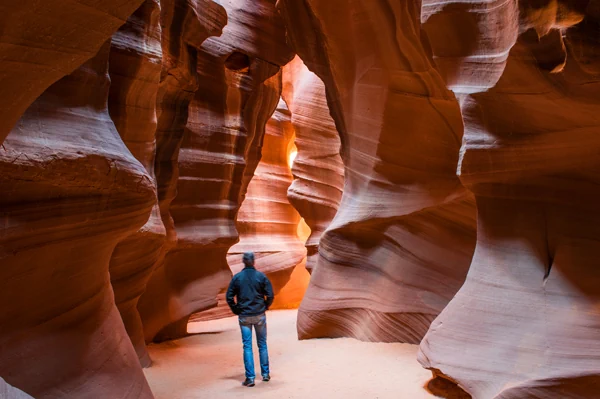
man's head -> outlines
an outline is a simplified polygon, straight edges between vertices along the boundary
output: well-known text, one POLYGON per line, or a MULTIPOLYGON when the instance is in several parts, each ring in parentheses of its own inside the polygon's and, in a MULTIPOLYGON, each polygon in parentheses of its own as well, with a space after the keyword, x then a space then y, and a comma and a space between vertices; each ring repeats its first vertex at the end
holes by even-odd
POLYGON ((254 254, 253 252, 245 252, 243 255, 243 262, 246 267, 253 267, 255 259, 254 254))

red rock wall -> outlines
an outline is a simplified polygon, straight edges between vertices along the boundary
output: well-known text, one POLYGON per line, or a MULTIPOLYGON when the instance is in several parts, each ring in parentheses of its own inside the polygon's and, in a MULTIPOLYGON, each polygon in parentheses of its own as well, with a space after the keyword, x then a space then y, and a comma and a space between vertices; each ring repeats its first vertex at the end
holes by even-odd
MULTIPOLYGON (((298 226, 301 220, 300 216, 287 199, 287 191, 292 181, 290 166, 290 156, 293 149, 294 132, 289 111, 285 102, 281 98, 275 111, 267 123, 261 151, 262 157, 248 186, 247 192, 236 219, 236 225, 240 238, 239 242, 230 248, 227 255, 227 261, 232 274, 237 273, 243 269, 242 254, 250 250, 255 253, 257 269, 265 273, 272 282, 276 299, 270 309, 297 307, 308 282, 308 277, 304 264, 306 252, 304 245, 305 237, 300 237, 298 226)), ((233 316, 225 300, 225 295, 223 291, 218 297, 218 307, 194 315, 193 320, 200 321, 233 316)), ((279 73, 276 78, 277 84, 281 85, 279 73)))
POLYGON ((227 260, 233 274, 243 270, 242 256, 244 252, 250 251, 255 252, 256 268, 266 274, 271 279, 276 296, 289 281, 294 268, 307 256, 304 244, 298 236, 298 225, 301 217, 287 199, 287 191, 292 181, 292 175, 288 163, 294 136, 290 113, 284 101, 280 100, 274 113, 267 123, 262 149, 262 158, 249 185, 244 201, 238 214, 236 226, 241 240, 229 250, 227 260))
POLYGON ((365 340, 419 342, 433 320, 446 305, 463 283, 472 254, 475 237, 475 210, 472 198, 462 187, 455 174, 462 134, 462 122, 458 103, 434 68, 420 41, 420 1, 389 3, 381 1, 356 2, 350 7, 339 0, 280 1, 282 11, 290 28, 289 35, 302 59, 324 81, 331 112, 341 136, 345 175, 344 193, 336 216, 320 240, 319 259, 298 315, 299 338, 349 336, 365 340))
MULTIPOLYGON (((160 3, 156 0, 147 0, 142 5, 115 34, 112 39, 109 69, 111 81, 109 100, 109 112, 124 143, 146 170, 155 184, 154 161, 156 149, 156 101, 162 62, 160 18, 160 3)), ((144 226, 121 242, 113 253, 109 269, 116 303, 128 333, 143 366, 150 366, 150 359, 146 349, 141 318, 137 310, 138 299, 144 291, 151 273, 161 256, 165 239, 165 229, 160 216, 157 198, 149 218, 144 226)))
POLYGON ((312 230, 307 246, 312 279, 298 315, 299 338, 349 336, 365 340, 420 342, 419 361, 434 374, 455 382, 476 399, 540 397, 595 398, 600 376, 599 275, 594 264, 600 223, 596 210, 600 108, 600 2, 568 0, 403 1, 279 0, 280 16, 273 0, 33 1, 0 4, 0 99, 0 188, 0 304, 0 396, 24 397, 15 387, 37 398, 77 397, 152 398, 140 366, 150 364, 143 342, 183 336, 190 314, 215 306, 244 250, 258 253, 257 266, 269 274, 280 293, 276 307, 296 302, 307 279, 298 227, 302 215, 312 230), (288 195, 299 216, 287 201, 289 143, 294 133, 298 152, 288 195), (312 72, 297 60, 279 73, 292 56, 291 44, 312 72))
POLYGON ((38 398, 86 397, 135 398, 152 398, 151 393, 116 306, 109 274, 109 261, 116 244, 136 231, 147 221, 155 199, 155 188, 146 170, 128 151, 109 116, 107 102, 109 86, 108 61, 110 46, 108 41, 97 55, 74 72, 52 85, 26 111, 5 141, 0 152, 0 185, 4 194, 0 197, 3 224, 0 238, 1 258, 0 279, 3 283, 0 295, 3 310, 0 314, 0 375, 10 384, 38 398))
POLYGON ((566 43, 559 31, 551 31, 540 39, 533 30, 524 33, 512 50, 505 70, 497 85, 488 92, 466 96, 462 106, 466 129, 458 172, 463 183, 477 197, 478 215, 477 246, 466 283, 431 327, 421 345, 419 360, 425 367, 456 382, 475 398, 588 398, 597 396, 600 383, 600 346, 597 339, 600 326, 600 275, 595 264, 599 222, 596 209, 599 141, 597 134, 600 91, 598 44, 598 13, 590 6, 584 23, 566 31, 566 43))
POLYGON ((425 33, 422 38, 425 45, 431 51, 436 68, 444 79, 448 87, 456 93, 471 93, 484 91, 494 86, 504 71, 509 52, 516 41, 519 31, 519 4, 525 4, 529 0, 491 0, 477 1, 455 0, 423 0, 421 13, 422 27, 425 33))
POLYGON ((50 85, 69 74, 96 54, 100 48, 137 8, 144 0, 98 0, 70 1, 48 0, 44 1, 30 0, 19 1, 5 1, 0 4, 0 46, 2 50, 2 60, 0 69, 0 145, 24 112, 50 85))
MULTIPOLYGON (((266 122, 273 112, 280 97, 281 85, 277 73, 293 56, 286 44, 283 23, 276 13, 274 1, 229 0, 220 2, 227 12, 228 22, 221 36, 208 39, 195 52, 196 69, 198 86, 190 106, 186 126, 178 143, 172 142, 174 152, 178 152, 178 157, 169 156, 170 165, 163 168, 170 176, 168 184, 160 188, 162 178, 157 169, 159 192, 167 200, 160 208, 167 209, 175 226, 166 225, 176 237, 166 255, 164 265, 157 270, 140 302, 140 310, 146 331, 146 339, 164 339, 185 335, 188 319, 191 314, 217 305, 217 294, 228 285, 231 273, 226 261, 227 250, 238 240, 235 219, 249 182, 260 159, 260 153, 266 122)), ((164 157, 158 150, 157 162, 164 157)))
POLYGON ((318 246, 321 236, 333 219, 338 209, 341 200, 344 182, 344 168, 340 153, 340 138, 329 112, 323 83, 315 74, 309 71, 300 58, 296 58, 284 68, 284 91, 283 96, 293 114, 291 120, 295 133, 295 142, 297 152, 292 169, 294 180, 288 191, 289 201, 298 211, 310 228, 310 235, 306 241, 307 255, 306 267, 310 272, 318 262, 318 246))
POLYGON ((177 193, 177 184, 179 173, 179 152, 188 118, 190 104, 199 85, 199 79, 197 63, 198 52, 204 40, 213 35, 220 35, 227 21, 227 15, 223 7, 210 0, 193 1, 187 0, 162 0, 161 4, 162 66, 157 98, 156 158, 154 162, 158 193, 158 199, 161 218, 166 230, 167 239, 163 246, 158 262, 138 303, 138 308, 143 324, 145 342, 151 342, 163 328, 173 322, 172 315, 178 311, 179 303, 170 302, 173 288, 170 281, 179 278, 165 268, 164 255, 177 244, 177 236, 170 209, 171 204, 177 193))

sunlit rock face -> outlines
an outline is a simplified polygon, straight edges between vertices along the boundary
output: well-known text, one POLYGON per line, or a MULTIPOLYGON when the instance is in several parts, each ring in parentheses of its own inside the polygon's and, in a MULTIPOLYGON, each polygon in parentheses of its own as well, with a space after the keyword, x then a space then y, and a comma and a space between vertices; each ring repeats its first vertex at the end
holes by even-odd
POLYGON ((262 147, 262 158, 248 187, 245 199, 238 214, 236 225, 240 235, 240 241, 229 250, 227 259, 233 275, 243 269, 242 256, 244 252, 251 251, 255 253, 256 265, 257 269, 265 273, 272 283, 279 302, 287 302, 280 294, 281 289, 290 281, 291 274, 306 256, 304 242, 298 235, 298 227, 300 216, 294 207, 287 201, 287 191, 292 181, 290 166, 290 156, 293 149, 294 130, 291 123, 291 115, 285 102, 280 100, 277 108, 267 124, 262 147))
POLYGON ((298 315, 299 338, 349 336, 365 340, 419 342, 433 320, 446 305, 463 283, 472 255, 475 239, 475 209, 472 197, 461 185, 455 174, 463 128, 458 102, 433 66, 420 41, 420 1, 409 1, 389 3, 381 1, 347 3, 342 1, 307 0, 278 2, 289 28, 289 35, 299 56, 324 81, 329 106, 341 138, 345 175, 345 184, 339 211, 319 241, 319 259, 298 315))
POLYGON ((110 45, 108 41, 94 57, 72 73, 49 87, 25 112, 5 141, 0 152, 0 207, 3 221, 0 237, 0 271, 2 311, 0 315, 0 375, 10 384, 37 398, 103 397, 108 398, 152 398, 151 393, 116 306, 109 274, 109 262, 115 246, 146 223, 155 200, 156 193, 152 178, 126 147, 109 116, 107 102, 109 87, 108 64, 110 45))
MULTIPOLYGON (((159 87, 162 59, 160 17, 160 3, 156 0, 147 0, 112 37, 109 70, 111 81, 109 97, 109 113, 123 141, 130 151, 143 166, 155 185, 154 173, 157 93, 159 87)), ((151 363, 145 347, 142 323, 137 308, 138 299, 145 289, 148 280, 153 269, 160 258, 165 239, 165 230, 160 215, 157 198, 149 218, 144 226, 121 242, 114 250, 110 264, 110 275, 116 303, 127 331, 143 366, 147 366, 151 363)))
MULTIPOLYGON (((285 102, 280 100, 275 111, 267 123, 262 146, 262 157, 249 184, 245 198, 237 216, 236 225, 240 238, 239 242, 229 249, 227 261, 233 275, 244 269, 242 258, 244 252, 254 252, 256 269, 266 274, 272 284, 276 298, 270 309, 297 307, 308 284, 309 275, 305 267, 306 250, 304 244, 306 238, 299 227, 301 217, 287 199, 287 191, 292 181, 291 166, 295 149, 293 144, 294 132, 290 119, 290 113, 285 102)), ((233 316, 225 300, 225 292, 218 296, 219 307, 194 315, 193 321, 198 321, 233 316)))
POLYGON ((231 273, 226 260, 228 249, 239 240, 235 220, 246 190, 260 159, 260 152, 266 123, 279 101, 281 89, 279 70, 294 56, 286 44, 283 23, 276 11, 274 1, 229 0, 219 2, 227 13, 227 23, 220 37, 212 37, 194 47, 193 56, 188 60, 195 69, 189 73, 197 79, 187 116, 178 127, 177 140, 171 138, 162 153, 160 137, 157 153, 157 175, 161 208, 170 241, 163 265, 156 270, 139 304, 147 340, 159 340, 181 336, 186 333, 187 321, 191 314, 217 305, 217 294, 228 285, 231 273))
POLYGON ((96 54, 100 48, 140 5, 144 0, 65 1, 55 0, 38 1, 34 0, 20 0, 0 2, 0 46, 1 50, 0 75, 0 145, 28 107, 52 84, 73 71, 96 54))
POLYGON ((438 70, 450 89, 457 93, 471 93, 480 92, 494 86, 504 71, 509 51, 515 43, 519 32, 519 0, 481 0, 477 1, 459 0, 423 0, 421 17, 424 43, 432 51, 433 59, 438 70))
POLYGON ((321 80, 305 66, 300 58, 296 57, 292 62, 285 67, 283 75, 284 85, 283 97, 291 110, 291 121, 295 134, 294 142, 297 150, 292 169, 294 180, 288 191, 289 201, 298 211, 310 228, 310 236, 306 242, 307 254, 306 268, 311 271, 317 263, 318 255, 318 245, 322 234, 332 221, 341 200, 344 181, 344 169, 340 153, 340 138, 326 102, 325 88, 321 80))
POLYGON ((495 87, 486 92, 466 96, 462 102, 465 132, 458 172, 462 182, 477 197, 478 217, 477 245, 466 283, 434 323, 421 344, 419 361, 434 372, 454 381, 475 398, 588 398, 597 396, 600 383, 600 344, 597 338, 600 330, 600 274, 596 265, 597 244, 600 234, 596 204, 598 189, 600 139, 597 134, 599 127, 600 88, 598 48, 598 14, 592 2, 582 23, 566 31, 566 40, 558 31, 550 31, 540 39, 534 29, 524 32, 510 54, 505 71, 495 87))

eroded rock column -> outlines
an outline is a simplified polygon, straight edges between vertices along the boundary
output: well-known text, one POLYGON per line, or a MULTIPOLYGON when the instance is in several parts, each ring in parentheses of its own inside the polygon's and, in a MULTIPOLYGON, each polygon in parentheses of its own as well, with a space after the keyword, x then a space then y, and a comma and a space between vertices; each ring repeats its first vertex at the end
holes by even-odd
POLYGON ((278 72, 293 56, 286 44, 283 24, 276 12, 274 1, 229 0, 220 2, 227 12, 228 22, 221 36, 208 39, 198 47, 194 61, 199 82, 189 109, 189 115, 179 145, 179 155, 172 170, 169 188, 164 188, 165 198, 173 198, 172 190, 176 189, 177 195, 168 206, 176 237, 165 258, 164 267, 160 268, 140 303, 140 311, 151 316, 145 324, 147 338, 163 339, 180 336, 186 333, 188 319, 191 314, 217 305, 217 294, 228 285, 231 273, 226 261, 227 250, 238 240, 235 220, 247 187, 259 161, 265 126, 279 100, 281 89, 278 72))
POLYGON ((2 284, 0 295, 3 311, 0 315, 0 375, 10 384, 37 398, 89 397, 132 398, 152 398, 151 393, 116 306, 109 276, 109 262, 116 244, 139 229, 148 219, 156 194, 152 179, 123 143, 108 114, 107 101, 109 87, 108 62, 110 43, 106 43, 97 55, 72 74, 55 83, 29 107, 0 149, 0 173, 2 225, 0 231, 0 280, 2 284))
POLYGON ((292 113, 291 123, 294 129, 297 152, 292 169, 294 179, 288 191, 289 201, 298 211, 310 228, 310 235, 306 241, 307 255, 306 267, 310 272, 318 262, 318 247, 321 236, 334 218, 341 200, 344 182, 344 167, 340 154, 340 138, 329 112, 324 85, 318 76, 308 70, 300 58, 296 58, 284 68, 284 91, 283 96, 292 113))
POLYGON ((170 280, 179 279, 185 281, 186 275, 178 276, 165 268, 164 255, 177 244, 177 236, 170 210, 170 206, 177 193, 177 184, 179 173, 178 162, 180 148, 188 118, 190 104, 198 87, 198 75, 197 68, 198 50, 206 38, 213 35, 220 35, 227 21, 227 15, 223 7, 211 0, 204 0, 195 2, 184 0, 162 0, 161 4, 162 56, 162 67, 157 97, 156 157, 154 162, 158 193, 160 215, 166 231, 166 240, 162 248, 158 262, 138 303, 138 309, 143 323, 145 342, 151 342, 163 328, 172 323, 180 305, 171 298, 173 288, 170 280))
MULTIPOLYGON (((135 157, 144 167, 155 184, 154 165, 156 146, 156 102, 159 85, 162 60, 160 17, 160 3, 156 0, 147 0, 142 5, 115 34, 112 39, 109 68, 111 83, 109 97, 109 112, 124 143, 135 157)), ((165 230, 160 215, 157 198, 155 204, 145 225, 124 240, 116 247, 111 259, 110 268, 111 282, 115 295, 115 300, 127 331, 143 366, 150 366, 150 359, 146 350, 142 324, 137 308, 138 299, 144 291, 151 273, 161 256, 165 239, 165 230)))
POLYGON ((254 251, 256 258, 256 267, 271 280, 276 296, 287 283, 294 269, 306 257, 306 250, 303 243, 298 236, 298 225, 301 217, 287 199, 287 191, 292 181, 292 175, 290 171, 289 159, 294 136, 290 113, 284 101, 280 100, 277 108, 267 124, 263 142, 261 160, 248 187, 245 199, 238 214, 236 225, 240 235, 240 241, 229 250, 227 259, 233 274, 243 270, 242 254, 247 251, 254 251))
POLYGON ((525 32, 511 52, 506 69, 496 87, 485 93, 468 95, 462 103, 466 128, 459 167, 460 180, 476 195, 478 211, 477 245, 466 283, 434 323, 421 344, 420 362, 435 373, 455 381, 475 398, 495 398, 554 397, 585 398, 596 396, 600 383, 600 346, 597 339, 600 328, 600 275, 596 266, 599 219, 596 206, 600 143, 598 136, 599 89, 597 45, 597 18, 588 9, 587 22, 567 31, 565 43, 560 32, 550 32, 541 38, 532 30, 525 32))
POLYGON ((432 321, 446 305, 462 284, 471 258, 475 239, 475 213, 473 200, 462 187, 455 174, 462 134, 462 122, 458 103, 432 65, 420 41, 420 1, 387 2, 383 1, 355 2, 350 5, 343 1, 306 0, 302 1, 279 1, 299 57, 324 81, 329 106, 341 137, 345 174, 345 187, 338 213, 319 242, 319 259, 298 315, 299 338, 349 336, 365 340, 419 342, 432 321))

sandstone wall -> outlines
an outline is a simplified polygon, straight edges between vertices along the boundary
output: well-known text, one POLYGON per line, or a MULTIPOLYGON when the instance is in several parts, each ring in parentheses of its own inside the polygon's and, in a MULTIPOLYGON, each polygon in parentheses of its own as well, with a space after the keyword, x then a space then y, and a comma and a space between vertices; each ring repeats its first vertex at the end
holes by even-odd
POLYGON ((0 145, 28 107, 51 85, 77 68, 96 54, 100 48, 137 8, 144 0, 99 0, 71 1, 50 0, 46 1, 27 0, 23 1, 7 1, 0 3, 0 46, 2 50, 2 61, 0 65, 0 129, 0 145))
POLYGON ((319 259, 298 315, 299 338, 353 336, 365 340, 419 342, 433 320, 446 305, 463 283, 473 251, 475 236, 475 211, 472 196, 465 191, 455 174, 462 134, 462 122, 458 102, 433 66, 420 40, 420 1, 387 3, 383 1, 356 2, 349 6, 337 1, 306 0, 279 2, 295 49, 310 69, 323 80, 330 109, 341 137, 342 155, 345 167, 345 186, 338 212, 320 240, 319 259))
POLYGON ((344 180, 344 169, 340 154, 340 138, 329 112, 326 100, 325 88, 318 76, 308 70, 300 58, 296 58, 284 68, 284 91, 283 96, 292 113, 291 122, 294 129, 297 152, 292 169, 294 180, 288 191, 289 201, 298 211, 310 228, 310 235, 306 243, 307 253, 306 267, 310 272, 318 262, 318 245, 322 234, 330 224, 337 211, 342 195, 344 180))
POLYGON ((279 100, 281 89, 279 69, 294 56, 286 45, 283 23, 276 13, 274 1, 229 0, 220 2, 227 12, 227 23, 220 37, 213 37, 198 46, 194 56, 198 86, 194 88, 184 131, 179 130, 178 140, 171 142, 172 156, 167 157, 159 152, 156 160, 166 159, 170 160, 157 175, 159 182, 159 200, 165 199, 161 206, 172 220, 164 223, 174 238, 166 254, 164 265, 155 272, 139 305, 146 332, 146 340, 171 338, 184 335, 190 314, 217 306, 217 294, 228 285, 231 273, 226 261, 228 249, 239 240, 235 220, 249 183, 259 161, 265 126, 279 100), (161 187, 163 169, 169 183, 161 187))
MULTIPOLYGON (((280 100, 274 113, 267 124, 262 147, 262 158, 248 187, 247 194, 239 212, 236 225, 240 235, 240 241, 229 250, 227 260, 233 274, 243 270, 242 254, 247 251, 254 251, 257 269, 265 273, 272 282, 275 294, 279 296, 280 291, 289 281, 296 266, 300 264, 306 255, 306 249, 298 234, 299 214, 287 200, 287 191, 292 181, 292 176, 288 162, 294 138, 294 130, 291 123, 291 115, 284 101, 280 100)), ((279 301, 286 302, 281 297, 279 301)))
POLYGON ((227 307, 216 307, 245 250, 257 252, 257 266, 274 281, 280 308, 297 302, 307 282, 304 255, 311 282, 298 314, 299 338, 349 336, 372 341, 420 343, 419 361, 437 376, 452 381, 476 399, 540 397, 595 398, 600 384, 600 276, 595 265, 600 220, 596 209, 600 118, 600 2, 596 0, 407 0, 403 1, 281 0, 126 0, 24 1, 0 4, 0 216, 0 396, 48 398, 152 398, 140 365, 150 365, 145 343, 184 336, 190 314, 209 309, 198 318, 227 316, 227 307), (301 216, 312 230, 304 247, 301 216), (292 140, 299 151, 290 172, 292 140))
MULTIPOLYGON (((432 326, 422 343, 418 361, 435 373, 455 381, 475 398, 563 397, 584 398, 597 396, 600 379, 600 348, 596 339, 600 326, 598 272, 594 262, 599 232, 596 207, 599 141, 597 137, 599 96, 597 39, 598 14, 590 7, 583 23, 566 31, 566 41, 558 30, 552 30, 540 38, 535 30, 524 31, 510 53, 504 73, 495 87, 484 93, 467 95, 461 102, 466 129, 458 172, 463 183, 477 197, 478 217, 477 246, 466 283, 432 326)), ((570 22, 564 19, 552 27, 570 22)), ((578 20, 571 14, 571 23, 578 20)))
MULTIPOLYGON (((111 83, 109 97, 109 113, 123 141, 130 151, 143 166, 155 185, 154 173, 157 95, 159 85, 162 60, 160 16, 160 3, 156 0, 147 0, 142 5, 114 35, 112 39, 109 68, 111 83)), ((157 199, 155 196, 155 204, 145 225, 118 244, 112 255, 109 269, 116 303, 128 333, 143 366, 147 366, 151 363, 145 347, 142 323, 137 308, 138 299, 144 291, 151 272, 160 258, 165 239, 165 229, 160 217, 157 199)))
POLYGON ((92 59, 48 88, 26 111, 3 144, 0 154, 0 183, 3 193, 0 199, 3 223, 1 236, 0 300, 3 310, 0 314, 0 375, 10 384, 38 398, 75 397, 147 398, 152 396, 116 306, 109 274, 109 261, 116 244, 145 224, 155 201, 156 191, 151 177, 125 146, 109 116, 107 102, 109 86, 108 65, 110 41, 92 59))
POLYGON ((170 208, 173 200, 177 194, 177 185, 179 174, 179 153, 188 119, 190 105, 199 86, 198 61, 198 53, 202 44, 209 36, 220 35, 227 21, 225 8, 210 0, 193 1, 187 0, 162 0, 161 5, 161 33, 162 61, 157 98, 156 154, 154 164, 157 186, 160 216, 165 228, 166 238, 144 293, 140 298, 137 306, 143 325, 145 342, 151 342, 160 331, 171 323, 182 318, 179 314, 185 304, 175 302, 174 298, 176 289, 171 281, 179 279, 185 281, 186 275, 179 276, 165 267, 165 255, 177 245, 177 236, 170 208))

